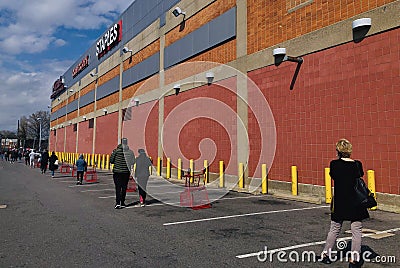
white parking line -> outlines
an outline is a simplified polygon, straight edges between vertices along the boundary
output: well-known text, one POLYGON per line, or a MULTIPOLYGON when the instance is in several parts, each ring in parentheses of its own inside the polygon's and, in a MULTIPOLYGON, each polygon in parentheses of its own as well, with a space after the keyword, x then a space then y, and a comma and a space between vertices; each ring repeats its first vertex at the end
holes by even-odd
POLYGON ((108 184, 106 183, 100 184, 102 183, 93 183, 89 184, 77 185, 67 186, 70 187, 85 187, 98 186, 102 186, 113 185, 109 183, 108 184))
MULTIPOLYGON (((262 195, 254 195, 254 196, 236 197, 232 197, 220 198, 215 200, 211 200, 210 202, 219 201, 229 200, 240 199, 257 198, 266 197, 262 195)), ((146 207, 158 206, 171 205, 180 205, 180 202, 173 202, 171 203, 167 203, 169 204, 163 203, 158 203, 146 205, 146 207)), ((126 208, 136 208, 141 206, 134 207, 136 206, 131 206, 126 208)))
MULTIPOLYGON (((266 251, 262 251, 245 254, 241 255, 237 255, 236 258, 242 259, 244 258, 261 256, 259 255, 264 254, 273 254, 277 252, 285 251, 290 250, 312 246, 325 244, 327 242, 324 240, 322 241, 318 241, 301 244, 285 247, 270 250, 266 251)), ((362 237, 367 237, 375 235, 380 234, 395 232, 400 231, 400 228, 392 228, 394 229, 390 229, 373 233, 363 234, 362 237)), ((353 238, 350 235, 349 237, 345 237, 337 239, 337 241, 341 241, 350 240, 353 238)))
POLYGON ((183 224, 199 222, 209 221, 225 219, 241 217, 270 214, 279 213, 307 210, 325 208, 330 206, 315 206, 313 207, 302 208, 290 209, 281 210, 269 211, 252 213, 240 214, 224 216, 219 217, 207 218, 192 220, 191 220, 176 222, 165 223, 162 225, 166 226, 183 224))
POLYGON ((82 192, 98 192, 105 191, 109 191, 113 190, 114 192, 115 188, 107 188, 105 189, 99 189, 87 190, 79 191, 82 192))

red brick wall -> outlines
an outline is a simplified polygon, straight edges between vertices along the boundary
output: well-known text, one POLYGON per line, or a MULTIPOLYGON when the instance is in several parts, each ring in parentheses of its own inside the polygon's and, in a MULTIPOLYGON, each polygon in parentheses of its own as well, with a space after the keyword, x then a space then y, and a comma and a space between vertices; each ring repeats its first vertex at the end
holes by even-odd
POLYGON ((137 157, 138 154, 138 149, 142 148, 146 150, 147 154, 154 159, 153 163, 156 164, 156 160, 158 155, 158 120, 159 106, 158 101, 146 102, 148 103, 140 104, 137 108, 136 106, 132 107, 131 120, 123 121, 122 136, 128 138, 128 142, 129 146, 134 152, 137 157))
POLYGON ((64 147, 65 133, 65 129, 63 128, 61 128, 56 130, 56 136, 57 142, 55 146, 55 151, 60 152, 64 152, 64 147))
POLYGON ((89 128, 89 120, 87 120, 79 123, 78 148, 78 153, 92 153, 93 145, 93 128, 89 128))
POLYGON ((164 146, 164 164, 166 160, 165 157, 170 157, 172 162, 176 167, 178 158, 181 158, 185 169, 189 167, 189 158, 194 160, 196 170, 202 169, 204 159, 208 160, 211 172, 218 172, 219 168, 219 161, 224 160, 227 174, 237 174, 237 166, 236 113, 236 78, 234 78, 219 82, 221 86, 214 84, 208 86, 204 86, 174 95, 165 98, 163 148, 164 146), (233 92, 225 87, 231 88, 233 92))
POLYGON ((400 139, 400 64, 400 28, 380 34, 366 38, 360 43, 349 43, 305 56, 294 90, 290 92, 289 87, 296 65, 295 63, 285 62, 278 66, 270 66, 250 72, 249 76, 261 89, 268 100, 276 120, 277 136, 277 151, 270 175, 270 179, 290 181, 290 165, 298 165, 299 182, 303 183, 324 185, 324 168, 329 166, 329 162, 336 157, 335 144, 339 138, 348 138, 353 145, 353 158, 363 161, 365 170, 370 169, 375 170, 377 192, 400 194, 400 153, 398 146, 400 139))
POLYGON ((248 55, 260 50, 322 28, 378 7, 396 1, 394 0, 367 0, 359 1, 337 0, 333 1, 321 0, 314 0, 312 4, 299 9, 288 14, 288 10, 294 7, 293 1, 259 0, 248 0, 247 21, 248 37, 248 55))
POLYGON ((113 113, 109 114, 99 117, 97 117, 96 122, 96 133, 95 150, 95 154, 111 154, 112 150, 118 145, 118 111, 113 113))
POLYGON ((71 125, 66 127, 66 141, 65 152, 74 153, 75 153, 76 147, 76 135, 77 133, 73 131, 73 125, 71 125))

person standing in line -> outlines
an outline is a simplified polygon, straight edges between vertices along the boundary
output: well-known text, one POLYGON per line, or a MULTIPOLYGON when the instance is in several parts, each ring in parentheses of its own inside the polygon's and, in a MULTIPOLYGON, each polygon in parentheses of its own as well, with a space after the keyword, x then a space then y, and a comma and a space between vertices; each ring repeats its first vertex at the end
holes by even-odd
POLYGON ((32 149, 29 155, 30 163, 30 167, 33 168, 34 168, 35 162, 36 153, 35 153, 33 149, 32 149))
POLYGON ((139 155, 136 159, 135 161, 136 165, 135 174, 135 179, 136 177, 139 192, 139 196, 140 204, 143 208, 145 206, 146 192, 147 183, 150 175, 149 167, 153 166, 152 165, 151 161, 147 155, 144 149, 139 149, 138 151, 139 155))
POLYGON ((128 146, 128 140, 125 138, 123 138, 118 146, 113 151, 110 158, 110 163, 114 164, 113 171, 113 178, 115 186, 116 194, 116 203, 114 208, 118 209, 126 207, 125 200, 127 187, 132 167, 135 161, 135 156, 132 150, 128 146))
POLYGON ((30 160, 29 154, 29 150, 26 150, 24 153, 25 165, 27 165, 28 167, 29 163, 29 158, 30 160))
POLYGON ((327 236, 326 243, 322 255, 321 262, 328 264, 332 263, 332 258, 331 253, 342 227, 343 221, 351 221, 351 226, 352 240, 349 267, 361 267, 362 264, 361 255, 362 219, 370 218, 367 209, 357 202, 354 187, 356 183, 356 179, 364 175, 362 164, 360 161, 351 159, 352 147, 351 143, 345 139, 340 139, 336 144, 336 148, 338 159, 330 161, 330 175, 334 182, 334 197, 331 204, 331 217, 330 230, 327 236))
POLYGON ((54 151, 53 151, 49 159, 49 169, 51 172, 52 177, 54 177, 54 173, 58 168, 58 164, 57 166, 56 161, 58 161, 58 157, 56 156, 54 151))
POLYGON ((41 156, 40 160, 41 159, 40 163, 41 173, 44 174, 46 173, 48 163, 49 159, 49 154, 47 148, 41 155, 41 156))
POLYGON ((77 185, 82 185, 82 184, 84 173, 87 168, 87 163, 84 159, 84 156, 81 154, 75 164, 77 168, 77 185))

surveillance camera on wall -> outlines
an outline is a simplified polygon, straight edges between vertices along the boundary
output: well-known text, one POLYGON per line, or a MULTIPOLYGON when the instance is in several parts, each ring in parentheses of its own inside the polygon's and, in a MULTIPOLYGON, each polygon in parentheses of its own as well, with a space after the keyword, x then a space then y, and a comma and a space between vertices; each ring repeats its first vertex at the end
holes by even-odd
POLYGON ((98 74, 93 72, 91 72, 90 75, 92 77, 98 76, 98 74))
POLYGON ((185 16, 186 13, 181 10, 181 8, 177 7, 172 11, 172 12, 175 17, 177 17, 182 14, 183 15, 185 16))
POLYGON ((128 47, 123 47, 122 51, 124 52, 122 53, 130 53, 128 52, 132 53, 132 49, 131 51, 128 47))

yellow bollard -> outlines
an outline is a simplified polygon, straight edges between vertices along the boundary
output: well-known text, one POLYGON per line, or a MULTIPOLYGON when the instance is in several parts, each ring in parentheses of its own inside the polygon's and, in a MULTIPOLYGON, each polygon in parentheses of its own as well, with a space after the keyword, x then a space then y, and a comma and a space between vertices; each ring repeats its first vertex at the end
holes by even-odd
POLYGON ((157 175, 160 176, 161 176, 162 161, 161 157, 158 157, 157 160, 157 175))
POLYGON ((267 170, 267 166, 266 164, 262 164, 262 194, 268 194, 268 179, 267 174, 268 174, 267 170))
POLYGON ((291 167, 292 183, 292 195, 297 196, 298 194, 298 179, 297 170, 297 166, 293 166, 291 167))
POLYGON ((204 177, 204 183, 209 183, 209 173, 208 160, 204 160, 204 170, 205 168, 204 177))
MULTIPOLYGON (((368 170, 367 173, 368 183, 368 187, 370 191, 374 194, 375 199, 376 199, 376 195, 375 180, 375 175, 373 170, 368 170)), ((377 208, 377 206, 370 208, 370 210, 376 210, 377 208)))
POLYGON ((178 162, 177 173, 177 178, 180 179, 182 178, 182 159, 180 158, 178 158, 178 162))
POLYGON ((99 168, 100 170, 101 166, 101 154, 98 154, 97 157, 97 164, 96 168, 99 168))
POLYGON ((110 170, 110 155, 107 154, 106 157, 106 169, 109 170, 110 170))
POLYGON ((325 168, 325 185, 326 203, 329 204, 332 202, 332 183, 330 175, 330 168, 325 168))
POLYGON ((240 188, 244 188, 244 165, 243 163, 239 163, 238 172, 238 176, 239 178, 238 183, 238 187, 240 188))
POLYGON ((89 164, 89 160, 88 162, 89 159, 88 154, 85 154, 85 160, 87 164, 88 166, 89 164))
POLYGON ((169 158, 167 158, 166 174, 166 176, 167 179, 171 178, 171 159, 169 158))
POLYGON ((103 169, 104 171, 105 167, 105 156, 103 153, 102 158, 102 162, 101 169, 103 169))
POLYGON ((91 166, 94 166, 95 164, 95 158, 96 160, 95 156, 97 155, 93 154, 91 156, 91 166))
POLYGON ((189 168, 190 166, 190 174, 191 178, 190 179, 190 183, 193 183, 194 179, 193 177, 194 173, 194 163, 193 159, 190 159, 189 168))
POLYGON ((219 161, 219 186, 220 188, 224 188, 225 186, 224 169, 224 163, 223 161, 219 161))

